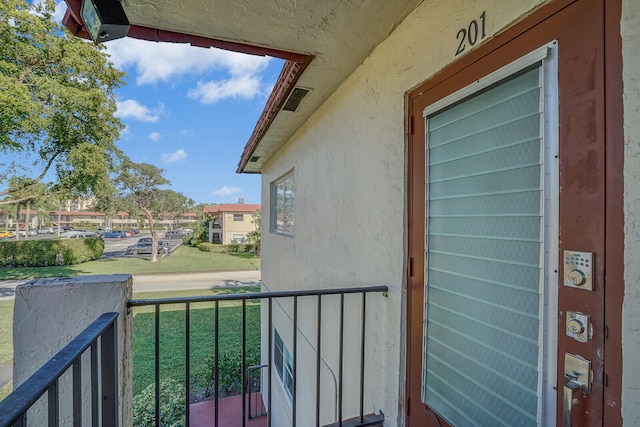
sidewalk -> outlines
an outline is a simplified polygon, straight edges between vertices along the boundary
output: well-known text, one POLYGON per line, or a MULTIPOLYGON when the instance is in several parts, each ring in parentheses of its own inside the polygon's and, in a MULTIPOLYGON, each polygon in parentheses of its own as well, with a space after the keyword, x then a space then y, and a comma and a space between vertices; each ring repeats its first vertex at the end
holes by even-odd
MULTIPOLYGON (((163 291, 191 289, 209 289, 217 287, 258 286, 260 285, 261 272, 257 270, 251 270, 247 271, 235 271, 200 273, 183 273, 167 274, 133 275, 133 292, 144 292, 163 291)), ((19 285, 27 282, 30 280, 0 280, 0 300, 9 300, 14 298, 15 288, 19 285)))

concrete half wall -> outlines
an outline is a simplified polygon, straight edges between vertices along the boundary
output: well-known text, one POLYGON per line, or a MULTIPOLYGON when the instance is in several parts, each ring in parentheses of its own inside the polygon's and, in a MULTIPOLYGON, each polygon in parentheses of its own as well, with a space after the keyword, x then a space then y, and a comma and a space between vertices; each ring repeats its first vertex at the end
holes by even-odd
MULTIPOLYGON (((14 390, 103 313, 108 312, 119 312, 117 320, 120 420, 120 426, 132 426, 131 392, 132 370, 132 316, 128 315, 126 305, 132 294, 132 279, 130 275, 104 275, 83 277, 38 279, 17 287, 14 308, 14 390)), ((60 378, 60 425, 71 425, 71 369, 60 378)), ((83 426, 91 424, 89 350, 82 357, 83 426)), ((45 425, 46 409, 46 397, 29 412, 29 425, 45 425)))

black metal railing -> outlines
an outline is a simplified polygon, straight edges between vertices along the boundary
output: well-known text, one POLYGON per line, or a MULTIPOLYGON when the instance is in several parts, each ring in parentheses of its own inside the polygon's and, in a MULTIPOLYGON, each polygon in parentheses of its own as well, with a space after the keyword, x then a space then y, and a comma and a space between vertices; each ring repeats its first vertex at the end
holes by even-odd
MULTIPOLYGON (((360 314, 361 320, 359 354, 348 356, 360 358, 359 387, 359 419, 364 425, 366 417, 364 411, 365 373, 366 303, 368 293, 387 293, 388 286, 374 286, 372 287, 268 292, 154 299, 133 299, 128 302, 128 307, 153 306, 155 311, 155 424, 160 426, 160 305, 185 304, 185 310, 185 425, 190 426, 190 317, 191 303, 213 302, 215 315, 214 326, 214 402, 213 427, 219 427, 219 403, 220 397, 218 392, 219 376, 219 318, 220 302, 239 301, 242 305, 242 378, 241 382, 242 410, 241 426, 245 427, 250 418, 247 412, 247 401, 248 383, 247 379, 246 318, 247 300, 267 300, 268 320, 268 361, 266 365, 269 388, 267 395, 267 425, 271 427, 272 423, 270 410, 272 402, 273 354, 273 300, 292 299, 293 307, 291 319, 293 334, 292 365, 293 380, 291 401, 292 407, 292 427, 296 427, 297 411, 297 403, 298 327, 298 298, 316 298, 317 315, 316 326, 317 340, 315 344, 316 358, 316 382, 315 386, 316 398, 315 425, 320 426, 321 414, 320 397, 322 392, 321 387, 320 374, 322 362, 322 301, 325 296, 333 295, 340 297, 339 336, 339 362, 337 384, 337 425, 342 426, 343 414, 343 363, 345 358, 344 345, 344 332, 345 296, 353 294, 361 294, 360 314)), ((349 310, 357 309, 351 304, 349 310)))
POLYGON ((266 407, 261 396, 263 377, 263 371, 269 366, 266 364, 259 365, 251 366, 247 368, 247 391, 248 413, 249 419, 265 416, 267 415, 266 407))
POLYGON ((118 313, 104 313, 0 403, 0 427, 16 426, 21 427, 27 425, 27 412, 46 392, 47 396, 47 423, 38 425, 58 426, 60 422, 60 401, 59 382, 62 375, 72 366, 72 418, 74 427, 83 425, 82 379, 82 366, 81 359, 86 350, 90 347, 91 415, 91 425, 114 426, 119 424, 118 415, 117 321, 118 313), (98 342, 100 349, 100 357, 98 362, 98 342), (97 393, 101 389, 101 398, 97 393))

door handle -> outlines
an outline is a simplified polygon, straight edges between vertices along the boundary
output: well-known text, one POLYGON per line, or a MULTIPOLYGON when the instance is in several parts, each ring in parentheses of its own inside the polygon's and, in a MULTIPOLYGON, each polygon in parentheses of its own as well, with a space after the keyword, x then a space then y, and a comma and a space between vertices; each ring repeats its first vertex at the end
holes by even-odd
POLYGON ((587 394, 591 392, 591 362, 577 355, 565 353, 565 369, 563 393, 563 427, 571 427, 572 417, 572 409, 574 392, 578 391, 587 394))

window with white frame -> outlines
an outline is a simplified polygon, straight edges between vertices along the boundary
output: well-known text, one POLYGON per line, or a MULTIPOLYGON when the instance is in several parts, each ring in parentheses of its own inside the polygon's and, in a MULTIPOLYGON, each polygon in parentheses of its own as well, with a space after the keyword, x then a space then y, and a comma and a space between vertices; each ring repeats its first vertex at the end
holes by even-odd
POLYGON ((274 328, 274 337, 275 341, 274 352, 274 360, 277 374, 289 399, 292 399, 293 379, 292 357, 277 331, 274 328))
POLYGON ((235 221, 240 222, 244 220, 244 214, 240 213, 234 213, 233 216, 233 221, 235 221))
POLYGON ((557 90, 556 48, 546 46, 439 102, 425 109, 427 185, 425 304, 423 367, 423 401, 452 425, 509 425, 528 426, 545 425, 545 394, 555 396, 554 346, 545 341, 541 329, 554 324, 554 310, 548 294, 553 287, 551 260, 545 258, 557 245, 557 176, 557 143, 553 123, 557 123, 557 90))
POLYGON ((292 235, 294 231, 295 199, 295 183, 294 172, 292 171, 272 184, 271 193, 271 231, 275 233, 287 234, 292 235))

